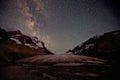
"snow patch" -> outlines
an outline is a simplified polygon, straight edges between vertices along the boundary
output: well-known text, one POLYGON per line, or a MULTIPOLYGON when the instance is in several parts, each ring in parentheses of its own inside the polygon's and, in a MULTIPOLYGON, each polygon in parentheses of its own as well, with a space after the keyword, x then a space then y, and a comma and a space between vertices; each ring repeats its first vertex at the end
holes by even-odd
POLYGON ((18 44, 22 44, 19 40, 14 38, 9 38, 14 41, 18 44))
POLYGON ((84 43, 81 43, 77 46, 81 47, 83 44, 84 43))
POLYGON ((43 47, 40 40, 36 37, 31 37, 32 41, 39 47, 43 47))
POLYGON ((24 45, 29 47, 32 48, 33 48, 37 49, 39 47, 35 46, 30 45, 32 44, 25 43, 24 45))
POLYGON ((35 44, 38 46, 39 47, 43 47, 41 43, 40 42, 35 44))
POLYGON ((115 32, 114 34, 117 35, 115 34, 119 34, 119 32, 115 32))
POLYGON ((89 49, 90 47, 94 47, 94 44, 88 44, 90 45, 85 45, 85 48, 83 49, 89 49))

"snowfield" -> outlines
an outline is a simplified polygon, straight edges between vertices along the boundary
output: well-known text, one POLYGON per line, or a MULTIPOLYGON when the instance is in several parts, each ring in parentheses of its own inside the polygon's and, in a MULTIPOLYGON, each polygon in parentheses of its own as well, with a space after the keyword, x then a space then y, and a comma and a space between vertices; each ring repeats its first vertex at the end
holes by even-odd
POLYGON ((91 57, 85 56, 79 55, 81 56, 69 54, 65 54, 63 55, 44 55, 36 56, 28 58, 22 59, 16 62, 24 62, 28 63, 26 62, 31 63, 95 63, 102 64, 106 62, 105 60, 91 57))

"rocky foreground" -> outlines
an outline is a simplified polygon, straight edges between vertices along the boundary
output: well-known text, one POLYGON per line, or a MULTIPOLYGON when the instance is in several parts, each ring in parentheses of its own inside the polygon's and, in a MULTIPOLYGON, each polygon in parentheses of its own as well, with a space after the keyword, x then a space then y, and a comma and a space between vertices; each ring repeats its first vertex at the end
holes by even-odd
POLYGON ((115 80, 113 79, 117 77, 116 76, 112 74, 117 74, 112 70, 113 68, 113 66, 105 60, 91 57, 84 56, 72 55, 44 55, 42 56, 36 56, 24 59, 18 61, 0 68, 1 69, 0 71, 2 75, 1 76, 0 80, 115 80))

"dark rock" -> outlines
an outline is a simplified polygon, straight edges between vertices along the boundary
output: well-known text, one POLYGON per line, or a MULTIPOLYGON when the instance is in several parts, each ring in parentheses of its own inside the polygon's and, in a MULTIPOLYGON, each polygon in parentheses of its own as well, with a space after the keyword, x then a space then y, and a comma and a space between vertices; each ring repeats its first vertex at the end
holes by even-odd
POLYGON ((118 61, 120 56, 119 54, 120 50, 120 41, 119 43, 120 39, 120 30, 117 31, 109 32, 102 35, 98 37, 99 36, 96 36, 92 38, 89 39, 80 46, 81 45, 79 45, 69 52, 72 52, 73 54, 82 55, 92 56, 106 59, 111 60, 113 60, 118 61))
POLYGON ((43 41, 41 41, 36 37, 37 38, 26 36, 28 35, 25 35, 20 31, 19 30, 15 31, 10 31, 8 32, 1 28, 0 29, 0 60, 1 64, 0 65, 4 64, 5 63, 12 62, 16 60, 32 56, 39 55, 41 55, 54 54, 48 50, 45 45, 43 41))

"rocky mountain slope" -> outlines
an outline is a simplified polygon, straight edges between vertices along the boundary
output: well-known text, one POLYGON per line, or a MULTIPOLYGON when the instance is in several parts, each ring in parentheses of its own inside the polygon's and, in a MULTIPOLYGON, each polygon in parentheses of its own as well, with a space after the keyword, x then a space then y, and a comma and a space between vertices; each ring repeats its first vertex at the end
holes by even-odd
POLYGON ((54 54, 51 52, 45 47, 44 42, 40 41, 37 37, 30 37, 26 35, 25 35, 18 30, 19 31, 10 31, 8 32, 1 28, 0 29, 0 62, 9 62, 19 59, 32 56, 39 55, 54 54))
POLYGON ((116 30, 118 31, 114 31, 106 33, 100 36, 95 36, 89 39, 80 45, 77 46, 73 49, 66 52, 66 53, 70 53, 71 52, 73 54, 80 55, 84 55, 96 57, 101 58, 112 60, 114 60, 118 61, 120 56, 119 54, 120 50, 120 30, 116 30))

